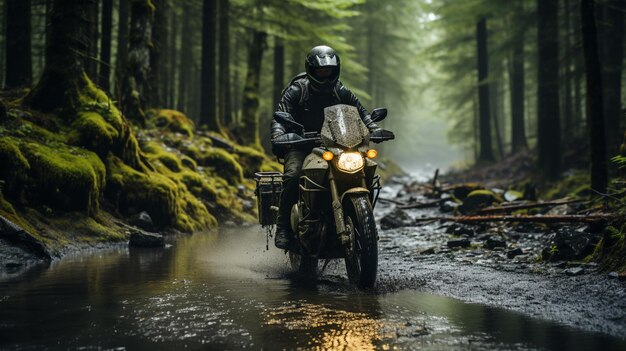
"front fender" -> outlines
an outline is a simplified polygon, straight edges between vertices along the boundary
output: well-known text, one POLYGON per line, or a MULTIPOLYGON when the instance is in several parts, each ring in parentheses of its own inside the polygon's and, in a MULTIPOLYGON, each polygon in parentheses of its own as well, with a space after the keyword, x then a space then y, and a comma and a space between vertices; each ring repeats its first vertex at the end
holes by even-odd
POLYGON ((355 194, 369 194, 370 191, 366 188, 362 187, 353 187, 355 188, 351 188, 342 193, 340 197, 340 203, 343 204, 343 201, 346 195, 355 194))

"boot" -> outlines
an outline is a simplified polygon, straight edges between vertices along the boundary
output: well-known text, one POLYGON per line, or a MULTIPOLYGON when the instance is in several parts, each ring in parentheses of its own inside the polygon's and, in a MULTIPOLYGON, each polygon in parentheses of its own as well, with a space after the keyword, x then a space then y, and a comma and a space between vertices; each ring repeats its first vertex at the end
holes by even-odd
POLYGON ((274 244, 277 248, 287 250, 291 241, 291 225, 284 220, 280 221, 279 219, 276 224, 276 234, 274 237, 274 244))
POLYGON ((289 248, 292 236, 290 225, 288 221, 288 217, 280 215, 278 216, 275 237, 275 246, 280 249, 285 249, 285 250, 289 248))

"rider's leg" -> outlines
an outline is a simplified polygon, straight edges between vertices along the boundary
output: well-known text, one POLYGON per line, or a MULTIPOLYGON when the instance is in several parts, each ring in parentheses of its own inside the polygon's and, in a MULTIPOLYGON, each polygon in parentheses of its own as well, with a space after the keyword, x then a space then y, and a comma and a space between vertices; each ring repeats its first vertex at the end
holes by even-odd
POLYGON ((297 202, 298 196, 298 184, 303 162, 306 155, 303 151, 291 150, 285 155, 284 164, 283 190, 281 196, 277 221, 277 226, 275 240, 276 247, 284 249, 288 248, 290 240, 293 238, 290 222, 290 214, 292 206, 297 202))

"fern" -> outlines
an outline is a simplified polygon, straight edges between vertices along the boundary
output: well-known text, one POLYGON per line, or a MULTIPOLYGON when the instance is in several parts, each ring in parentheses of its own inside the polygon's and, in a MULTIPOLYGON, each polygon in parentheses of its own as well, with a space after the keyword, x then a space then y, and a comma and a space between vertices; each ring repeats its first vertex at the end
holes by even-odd
POLYGON ((626 168, 626 156, 619 155, 612 158, 610 160, 617 164, 619 168, 626 168))

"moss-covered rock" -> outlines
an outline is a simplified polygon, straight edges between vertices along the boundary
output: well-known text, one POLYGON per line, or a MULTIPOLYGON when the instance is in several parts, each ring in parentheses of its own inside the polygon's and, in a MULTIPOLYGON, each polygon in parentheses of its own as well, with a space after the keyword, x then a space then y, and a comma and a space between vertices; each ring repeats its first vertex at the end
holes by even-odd
POLYGON ((198 165, 204 167, 209 168, 210 173, 225 179, 232 184, 241 184, 243 180, 243 169, 234 156, 227 151, 219 148, 211 147, 206 150, 196 158, 198 165))
POLYGON ((120 135, 121 121, 119 123, 118 128, 104 118, 102 114, 94 111, 80 111, 71 126, 71 131, 69 137, 69 142, 76 145, 84 147, 97 153, 103 156, 112 149, 120 135))
POLYGON ((87 213, 96 213, 99 208, 99 199, 105 185, 106 175, 105 166, 97 155, 92 152, 83 149, 60 144, 49 147, 38 143, 30 142, 22 142, 19 146, 30 167, 29 176, 29 182, 33 189, 30 193, 30 201, 39 202, 54 209, 87 211, 87 213))
POLYGON ((126 165, 118 158, 111 155, 107 160, 107 177, 108 181, 107 194, 117 205, 122 215, 129 216, 144 211, 150 214, 156 226, 163 227, 170 226, 182 231, 190 232, 214 227, 217 223, 214 217, 210 214, 205 206, 189 192, 185 186, 179 184, 174 180, 160 173, 154 172, 139 172, 126 165))
POLYGON ((248 178, 252 178, 254 175, 254 173, 260 171, 264 162, 266 161, 267 157, 264 153, 254 148, 245 146, 238 146, 238 145, 234 147, 234 151, 237 156, 237 159, 243 170, 243 175, 248 178))
POLYGON ((160 110, 149 110, 147 113, 147 121, 149 127, 154 127, 162 131, 166 131, 174 133, 179 133, 189 137, 193 136, 195 129, 195 125, 193 121, 188 118, 185 114, 179 111, 167 109, 162 109, 160 110))
POLYGON ((0 166, 0 179, 4 181, 4 190, 6 194, 12 197, 18 197, 27 178, 27 174, 30 168, 30 165, 27 160, 22 154, 15 139, 8 137, 0 137, 0 166))
POLYGON ((467 195, 463 201, 462 205, 458 207, 459 211, 462 213, 468 213, 473 212, 481 208, 489 206, 493 204, 502 202, 502 197, 490 190, 483 189, 481 190, 475 190, 471 192, 467 195))

